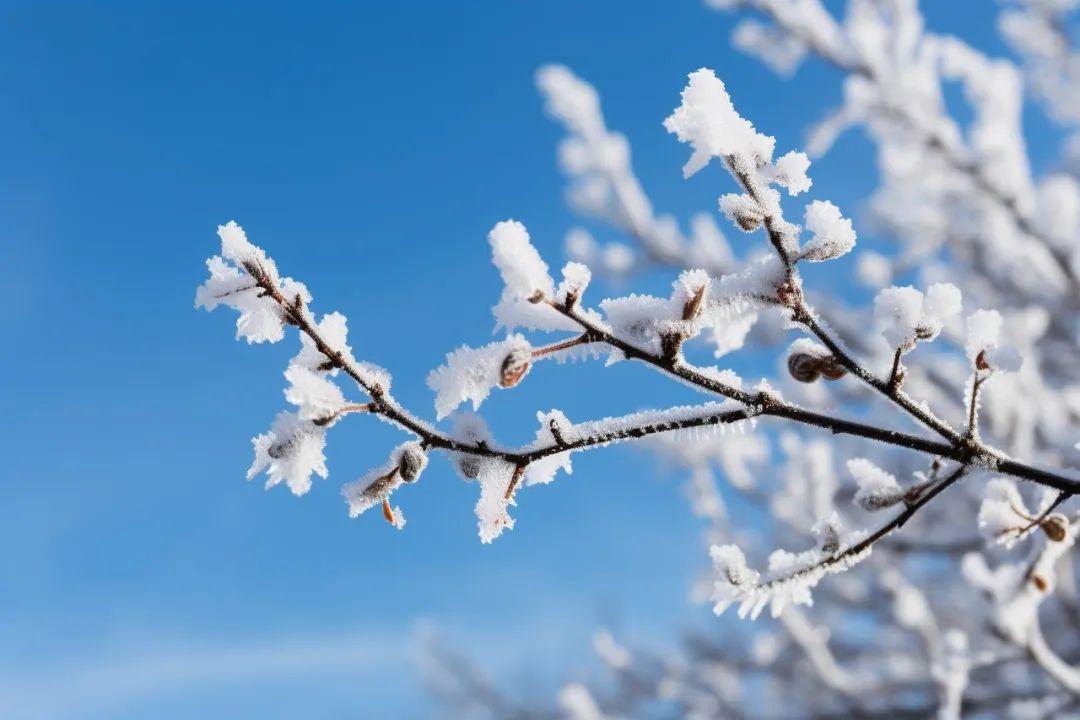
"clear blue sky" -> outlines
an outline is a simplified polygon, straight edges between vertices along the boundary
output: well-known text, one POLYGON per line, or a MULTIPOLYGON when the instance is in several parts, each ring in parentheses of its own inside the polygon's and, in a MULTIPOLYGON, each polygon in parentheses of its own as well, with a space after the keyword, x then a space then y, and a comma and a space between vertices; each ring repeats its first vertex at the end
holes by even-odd
MULTIPOLYGON (((329 451, 331 477, 302 498, 245 481, 250 442, 284 405, 282 372, 298 341, 257 348, 233 342, 233 316, 191 308, 219 224, 236 218, 289 274, 309 283, 319 311, 340 310, 349 316, 355 352, 392 370, 400 400, 433 415, 424 377, 456 344, 487 342, 499 286, 484 237, 493 222, 512 216, 525 222, 553 265, 561 264, 561 237, 575 220, 564 205, 554 146, 561 133, 543 114, 531 78, 542 62, 565 62, 600 88, 610 124, 631 137, 636 166, 658 208, 688 217, 731 188, 715 170, 681 181, 686 151, 660 128, 690 70, 710 65, 725 79, 740 109, 787 149, 799 146, 806 126, 840 97, 835 74, 812 66, 787 83, 727 46, 731 20, 688 0, 661 2, 468 2, 462 3, 6 2, 0 12, 0 274, 7 300, 0 345, 3 477, 0 481, 0 714, 7 718, 423 717, 429 710, 416 665, 418 625, 431 624, 523 694, 549 692, 555 682, 590 670, 589 634, 598 626, 613 624, 643 643, 662 643, 687 625, 715 622, 687 602, 688 582, 705 561, 674 475, 656 474, 652 459, 629 448, 582 456, 572 477, 522 494, 517 528, 489 547, 478 543, 472 511, 477 488, 461 483, 441 458, 400 500, 410 521, 400 534, 374 516, 349 521, 338 488, 381 461, 401 437, 381 423, 358 418, 333 430, 329 451)), ((485 408, 500 438, 513 443, 532 436, 535 410, 558 407, 580 420, 688 397, 629 364, 605 370, 597 366, 544 367, 515 392, 497 394, 485 408)), ((852 211, 873 180, 867 141, 852 134, 814 170, 814 197, 832 199, 852 211)), ((994 2, 927 3, 933 24, 1000 51, 992 26, 994 2)))

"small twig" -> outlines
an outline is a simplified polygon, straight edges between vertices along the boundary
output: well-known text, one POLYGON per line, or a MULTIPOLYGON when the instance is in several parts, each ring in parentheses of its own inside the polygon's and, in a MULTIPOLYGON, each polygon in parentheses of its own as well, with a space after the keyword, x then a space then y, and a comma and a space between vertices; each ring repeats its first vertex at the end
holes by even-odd
POLYGON ((581 345, 589 344, 597 342, 596 338, 591 337, 589 333, 582 333, 582 334, 568 340, 533 349, 531 355, 533 359, 539 358, 564 350, 581 345))

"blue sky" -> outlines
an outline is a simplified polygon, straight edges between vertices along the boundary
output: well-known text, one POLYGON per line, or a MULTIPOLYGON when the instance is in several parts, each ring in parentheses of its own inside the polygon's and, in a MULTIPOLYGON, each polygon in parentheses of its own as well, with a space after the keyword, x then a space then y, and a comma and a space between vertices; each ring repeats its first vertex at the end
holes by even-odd
MULTIPOLYGON (((636 641, 660 645, 689 625, 714 622, 687 602, 687 584, 705 560, 674 474, 653 473, 653 460, 628 448, 583 456, 573 476, 522 495, 516 529, 488 547, 478 543, 472 511, 476 492, 437 460, 420 485, 399 496, 410 523, 400 534, 374 516, 350 522, 337 488, 381 461, 401 437, 381 423, 358 418, 331 431, 330 476, 303 499, 244 480, 252 437, 284 406, 282 372, 298 341, 256 348, 233 342, 233 317, 191 308, 219 224, 234 218, 292 275, 309 283, 317 311, 346 313, 356 354, 391 369, 400 401, 433 415, 424 377, 454 346, 487 342, 499 286, 484 237, 492 223, 510 216, 524 221, 553 266, 561 263, 561 237, 576 219, 564 206, 554 147, 561 133, 544 115, 531 78, 542 62, 565 62, 600 88, 609 123, 631 137, 635 165, 658 208, 687 218, 731 188, 715 170, 681 181, 686 151, 660 128, 690 70, 709 65, 726 81, 741 111, 786 149, 799 146, 808 122, 839 99, 837 76, 817 65, 784 82, 727 46, 731 20, 688 0, 657 3, 487 2, 316 3, 7 2, 0 9, 0 275, 8 296, 1 347, 4 479, 0 483, 0 713, 11 718, 423 717, 430 712, 416 662, 418 627, 434 627, 525 696, 590 671, 588 642, 594 628, 614 625, 636 641)), ((535 410, 558 407, 580 420, 689 398, 635 366, 546 366, 513 393, 499 393, 484 407, 499 438, 512 443, 532 437, 535 410)), ((814 194, 855 212, 873 180, 869 143, 853 134, 814 169, 814 194)), ((992 2, 927 3, 932 27, 954 31, 997 53, 992 2)), ((1035 166, 1050 162, 1048 142, 1035 148, 1035 166)))

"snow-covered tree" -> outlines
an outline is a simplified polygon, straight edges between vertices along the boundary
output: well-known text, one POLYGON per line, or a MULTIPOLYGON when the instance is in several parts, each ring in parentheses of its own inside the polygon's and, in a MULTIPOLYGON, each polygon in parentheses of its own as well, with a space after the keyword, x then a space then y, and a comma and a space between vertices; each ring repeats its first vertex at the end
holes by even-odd
POLYGON ((328 474, 324 454, 328 431, 351 416, 373 415, 396 426, 408 437, 382 464, 342 490, 351 517, 378 506, 390 525, 405 528, 404 504, 434 454, 444 455, 463 478, 479 485, 476 512, 480 541, 491 542, 514 527, 513 509, 530 488, 571 470, 572 455, 631 440, 685 468, 691 506, 704 523, 709 571, 694 594, 748 621, 725 635, 694 635, 676 656, 633 649, 601 631, 594 645, 612 677, 600 685, 572 679, 547 708, 523 707, 442 648, 443 690, 471 710, 500 717, 744 716, 955 717, 965 714, 1035 718, 1080 713, 1080 604, 1074 547, 1080 518, 1068 501, 1080 490, 1080 215, 1080 132, 1080 60, 1067 32, 1076 0, 1003 1, 999 28, 1020 62, 991 58, 958 38, 928 32, 914 0, 849 0, 839 18, 820 0, 708 0, 713 9, 745 12, 732 42, 786 76, 810 58, 830 63, 843 73, 843 104, 811 127, 806 149, 785 151, 741 114, 714 70, 694 69, 664 127, 684 149, 686 177, 715 162, 731 176, 713 209, 682 223, 655 210, 633 169, 627 137, 608 128, 597 91, 565 66, 544 66, 536 76, 549 112, 567 131, 558 151, 574 209, 624 240, 601 247, 583 226, 566 233, 569 260, 555 278, 522 224, 509 219, 495 224, 487 238, 505 287, 493 309, 501 340, 453 350, 428 377, 437 422, 395 400, 389 372, 355 357, 341 313, 316 314, 308 286, 280 274, 273 260, 232 221, 219 228, 221 246, 195 304, 238 310, 237 338, 277 343, 295 328, 301 348, 286 370, 288 410, 253 440, 255 459, 249 473, 303 495, 328 474), (538 411, 535 440, 517 448, 500 443, 476 412, 494 389, 510 390, 567 357, 639 364, 708 397, 701 404, 642 411, 614 418, 571 420, 560 410, 538 411), (831 201, 802 199, 812 190, 811 162, 851 127, 861 127, 877 146, 878 185, 867 203, 866 222, 895 243, 888 253, 858 250, 856 224, 831 201), (1060 170, 1038 178, 1031 170, 1021 122, 1026 88, 1066 135, 1060 170), (831 261, 854 252, 858 278, 877 295, 863 307, 803 279, 804 264, 831 261), (674 279, 666 297, 632 294, 598 300, 588 291, 593 273, 627 282, 645 267, 669 268, 674 279), (782 347, 781 362, 752 383, 723 366, 733 352, 782 347), (724 497, 733 493, 764 510, 770 522, 750 528, 727 514, 724 497), (962 122, 944 100, 947 86, 958 86, 967 102, 962 122), (750 250, 738 257, 718 225, 720 217, 750 250), (714 366, 688 359, 691 344, 712 348, 714 366), (766 628, 750 622, 767 608, 777 622, 766 628))

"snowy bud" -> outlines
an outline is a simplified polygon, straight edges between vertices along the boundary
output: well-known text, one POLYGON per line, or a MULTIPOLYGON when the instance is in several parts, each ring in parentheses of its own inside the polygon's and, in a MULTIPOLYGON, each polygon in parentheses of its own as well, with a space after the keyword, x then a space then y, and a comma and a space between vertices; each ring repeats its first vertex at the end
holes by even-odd
POLYGON ((808 383, 816 381, 820 376, 828 380, 837 380, 846 375, 846 369, 832 356, 820 357, 809 353, 799 352, 788 356, 788 370, 792 377, 801 382, 808 383))
POLYGON ((1015 372, 1019 370, 1022 364, 1022 358, 1019 353, 1013 346, 1003 343, 1000 338, 1003 325, 1003 317, 995 310, 980 310, 971 314, 967 319, 967 339, 965 347, 969 359, 976 370, 984 372, 992 371, 1015 372))
POLYGON ((694 321, 700 316, 704 302, 707 289, 706 284, 698 287, 686 301, 683 308, 682 319, 685 321, 694 321))
POLYGON ((961 311, 961 293, 955 286, 947 283, 930 285, 925 294, 911 286, 885 288, 875 297, 875 316, 882 330, 882 334, 892 347, 907 351, 911 350, 917 342, 933 340, 938 336, 949 318, 961 311))
POLYGON ((428 462, 428 458, 421 445, 416 442, 405 443, 401 450, 398 460, 398 469, 404 482, 415 482, 419 477, 428 462))
POLYGON ((563 278, 557 291, 557 298, 566 308, 571 309, 575 306, 585 291, 591 279, 591 272, 588 267, 583 264, 575 262, 568 262, 562 270, 563 278))
POLYGON ((516 385, 528 371, 532 348, 526 339, 519 335, 510 335, 505 339, 480 348, 462 347, 447 355, 446 363, 430 373, 427 380, 428 385, 436 394, 436 408, 438 417, 442 419, 463 402, 471 401, 475 410, 487 398, 493 388, 499 387, 506 388, 516 385))
POLYGON ((820 376, 820 372, 818 368, 818 358, 808 354, 800 353, 789 356, 788 361, 788 369, 791 376, 800 382, 809 383, 816 381, 820 376))
POLYGON ((832 524, 827 524, 822 531, 822 538, 821 551, 827 555, 831 555, 837 552, 840 548, 840 536, 838 528, 832 524))
POLYGON ((513 387, 520 383, 531 367, 531 349, 519 347, 511 351, 504 359, 501 366, 499 384, 504 389, 513 387))
POLYGON ((760 226, 764 218, 764 211, 757 201, 745 194, 725 194, 719 200, 720 208, 727 218, 733 222, 741 229, 746 232, 752 232, 760 226))

